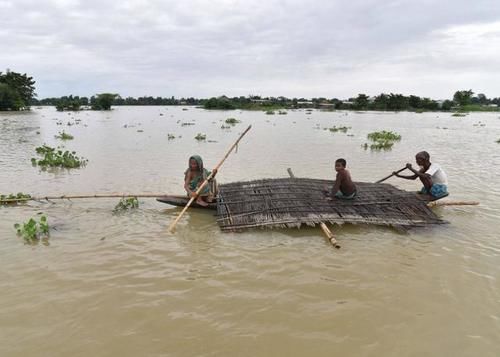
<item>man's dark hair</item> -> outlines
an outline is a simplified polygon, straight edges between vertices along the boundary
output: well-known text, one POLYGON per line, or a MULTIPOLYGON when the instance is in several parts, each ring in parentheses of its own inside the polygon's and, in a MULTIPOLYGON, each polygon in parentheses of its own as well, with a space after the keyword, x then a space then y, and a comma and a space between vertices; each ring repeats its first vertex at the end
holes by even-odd
POLYGON ((344 167, 346 167, 346 160, 342 158, 340 158, 336 160, 335 163, 339 163, 344 167))
POLYGON ((418 155, 415 156, 421 157, 426 160, 430 160, 430 156, 428 152, 426 151, 422 151, 416 154, 418 155))

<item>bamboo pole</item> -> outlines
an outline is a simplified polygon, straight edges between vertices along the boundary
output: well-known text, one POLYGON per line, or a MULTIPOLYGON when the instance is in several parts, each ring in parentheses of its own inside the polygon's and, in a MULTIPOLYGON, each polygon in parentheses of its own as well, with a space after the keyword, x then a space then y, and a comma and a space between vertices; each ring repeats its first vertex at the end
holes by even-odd
MULTIPOLYGON (((326 236, 329 241, 333 246, 334 247, 338 249, 340 248, 340 245, 338 244, 336 239, 334 235, 324 222, 320 222, 320 226, 326 236)), ((291 168, 287 168, 287 171, 288 173, 291 178, 295 178, 295 176, 291 168)))
POLYGON ((171 224, 168 229, 171 233, 174 232, 175 227, 178 222, 183 215, 187 210, 192 203, 197 197, 203 189, 207 184, 210 179, 214 176, 214 171, 217 171, 222 165, 232 151, 238 144, 245 134, 251 129, 251 124, 240 136, 236 141, 229 149, 225 155, 216 166, 195 192, 195 196, 191 198, 183 209, 177 217, 171 224))
POLYGON ((427 206, 431 208, 433 207, 446 206, 460 206, 477 205, 481 204, 477 201, 434 201, 427 203, 427 206))
POLYGON ((328 228, 325 223, 321 222, 320 225, 321 229, 322 229, 329 241, 333 246, 334 247, 338 249, 340 248, 340 245, 338 244, 336 239, 334 235, 328 228))
MULTIPOLYGON (((395 175, 394 174, 394 173, 391 174, 375 182, 376 183, 381 183, 390 178, 395 175)), ((405 170, 406 169, 408 168, 405 167, 397 171, 395 172, 398 173, 399 173, 405 170)))
POLYGON ((165 196, 165 193, 144 193, 134 194, 116 193, 111 194, 92 194, 72 195, 50 196, 42 196, 26 198, 18 198, 6 199, 0 200, 0 203, 27 202, 25 201, 36 201, 64 199, 77 199, 100 198, 122 198, 126 197, 149 198, 153 198, 158 197, 165 196))

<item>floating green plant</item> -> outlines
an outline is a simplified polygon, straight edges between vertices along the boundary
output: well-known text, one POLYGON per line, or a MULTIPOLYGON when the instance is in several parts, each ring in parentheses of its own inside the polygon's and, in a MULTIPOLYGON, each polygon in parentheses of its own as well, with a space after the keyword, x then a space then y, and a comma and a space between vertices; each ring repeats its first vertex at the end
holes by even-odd
POLYGON ((59 134, 55 136, 55 138, 63 140, 73 140, 74 138, 74 136, 73 136, 62 131, 63 132, 59 132, 59 134))
POLYGON ((15 195, 13 194, 6 195, 0 194, 0 205, 15 204, 16 204, 23 201, 18 201, 21 200, 26 201, 30 199, 32 195, 22 193, 20 192, 15 195))
POLYGON ((227 118, 225 121, 226 124, 234 125, 238 123, 240 123, 240 121, 235 118, 227 118))
POLYGON ((76 168, 78 168, 86 164, 88 160, 77 156, 75 151, 70 152, 50 147, 46 145, 36 148, 36 153, 43 157, 37 160, 35 157, 31 159, 32 164, 40 166, 44 168, 49 167, 76 168))
POLYGON ((272 110, 269 110, 265 112, 265 114, 269 115, 273 115, 276 113, 272 110))
POLYGON ((175 135, 168 133, 167 136, 168 140, 172 140, 176 138, 175 135))
POLYGON ((335 127, 329 128, 330 133, 331 132, 341 132, 346 133, 350 128, 351 130, 351 127, 343 126, 339 127, 333 126, 335 127))
POLYGON ((228 125, 227 126, 223 124, 221 127, 221 129, 230 129, 231 127, 232 126, 228 125))
POLYGON ((180 126, 188 126, 195 125, 195 123, 191 122, 184 122, 180 124, 182 125, 180 126))
POLYGON ((34 218, 32 218, 27 222, 20 224, 18 223, 14 224, 18 235, 23 237, 24 241, 28 243, 33 243, 37 241, 42 238, 49 238, 49 227, 48 222, 46 216, 42 215, 38 221, 34 218))
POLYGON ((196 140, 201 141, 206 140, 206 134, 204 134, 198 133, 195 137, 196 140))
POLYGON ((373 141, 383 140, 390 141, 400 141, 401 139, 401 135, 391 131, 387 131, 383 130, 383 131, 374 132, 367 134, 367 138, 373 141))
POLYGON ((455 117, 464 117, 468 114, 462 113, 461 113, 455 112, 457 113, 453 113, 452 116, 455 117))
POLYGON ((287 115, 288 114, 287 111, 285 111, 279 110, 278 113, 280 115, 287 115))
POLYGON ((498 143, 500 144, 500 138, 495 142, 498 143))
POLYGON ((123 197, 115 207, 112 212, 118 212, 137 208, 139 207, 139 203, 137 197, 123 197))
MULTIPOLYGON (((387 131, 383 130, 383 131, 369 133, 366 137, 373 142, 369 146, 371 150, 389 150, 393 147, 394 143, 401 140, 401 135, 391 131, 387 131)), ((368 148, 368 144, 366 143, 362 146, 366 149, 368 148)))

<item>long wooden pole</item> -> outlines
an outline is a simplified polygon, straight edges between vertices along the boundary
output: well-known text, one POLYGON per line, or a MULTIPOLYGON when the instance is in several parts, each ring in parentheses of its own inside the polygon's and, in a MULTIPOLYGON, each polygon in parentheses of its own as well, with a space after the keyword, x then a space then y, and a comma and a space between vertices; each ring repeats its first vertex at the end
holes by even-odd
POLYGON ((0 203, 12 203, 16 202, 37 201, 64 199, 77 199, 100 198, 120 198, 127 197, 148 198, 165 196, 165 193, 140 193, 136 194, 115 193, 111 194, 93 194, 71 195, 49 196, 43 196, 24 198, 8 198, 0 200, 0 203))
POLYGON ((187 210, 192 203, 197 197, 213 176, 215 171, 219 169, 232 151, 247 132, 251 129, 251 124, 240 136, 236 141, 229 149, 225 155, 220 161, 207 178, 203 182, 195 192, 195 196, 191 198, 183 209, 174 221, 170 225, 168 229, 171 233, 174 232, 176 225, 180 219, 187 210))
MULTIPOLYGON (((376 183, 381 183, 385 181, 395 175, 394 174, 394 173, 391 174, 375 182, 376 183)), ((406 167, 405 167, 401 169, 395 172, 395 173, 399 173, 407 169, 406 167)))

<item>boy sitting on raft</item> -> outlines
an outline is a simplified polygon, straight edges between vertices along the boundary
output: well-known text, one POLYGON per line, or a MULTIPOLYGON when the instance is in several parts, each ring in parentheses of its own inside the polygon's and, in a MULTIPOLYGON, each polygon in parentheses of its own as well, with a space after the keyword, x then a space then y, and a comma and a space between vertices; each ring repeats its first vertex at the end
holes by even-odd
MULTIPOLYGON (((189 158, 188 168, 185 172, 185 183, 184 187, 189 197, 196 197, 196 191, 211 173, 203 167, 203 162, 201 157, 197 155, 194 155, 189 158)), ((204 187, 199 194, 195 202, 201 206, 208 206, 208 202, 212 202, 215 194, 215 182, 214 178, 217 171, 214 169, 213 175, 209 182, 204 187)))
POLYGON ((356 195, 356 187, 354 183, 351 178, 350 172, 346 168, 346 160, 341 158, 335 161, 336 179, 329 198, 330 200, 334 197, 340 199, 346 199, 348 200, 353 199, 356 195))
POLYGON ((433 200, 444 197, 448 195, 447 187, 448 183, 446 174, 438 164, 434 164, 430 162, 430 157, 429 153, 425 151, 421 151, 415 155, 417 166, 419 164, 420 170, 415 170, 410 163, 406 163, 406 168, 413 172, 414 174, 409 176, 401 175, 396 172, 392 173, 397 177, 412 180, 419 178, 423 185, 423 186, 419 193, 428 196, 428 198, 433 200))

